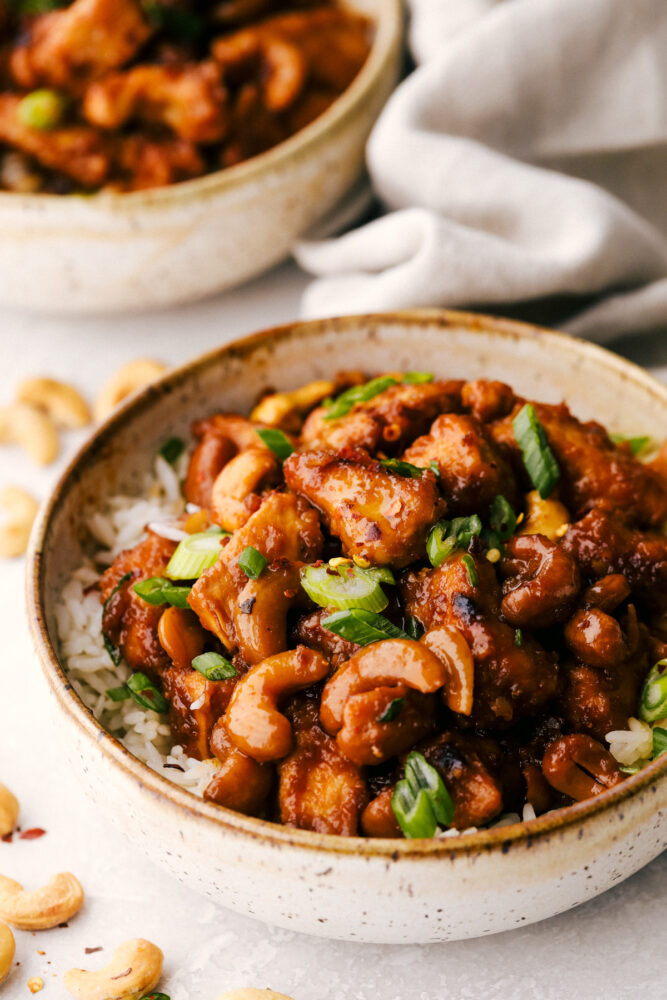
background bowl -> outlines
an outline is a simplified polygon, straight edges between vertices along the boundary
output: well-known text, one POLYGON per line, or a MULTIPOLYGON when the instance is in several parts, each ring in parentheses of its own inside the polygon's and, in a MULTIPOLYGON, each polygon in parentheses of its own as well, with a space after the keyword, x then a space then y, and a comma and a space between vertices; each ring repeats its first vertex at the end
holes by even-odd
POLYGON ((54 312, 106 312, 143 309, 188 301, 229 288, 262 272, 287 257, 296 239, 331 211, 363 171, 365 142, 376 118, 397 81, 402 51, 402 0, 349 0, 349 6, 375 19, 375 39, 369 57, 354 82, 326 112, 301 131, 274 148, 232 168, 171 186, 133 193, 84 196, 28 195, 0 192, 0 304, 54 312))
POLYGON ((95 434, 69 466, 35 525, 28 561, 28 612, 34 640, 56 704, 65 753, 79 773, 90 798, 132 841, 181 880, 225 906, 276 924, 318 935, 366 941, 423 942, 461 938, 496 932, 558 913, 595 896, 648 863, 667 846, 667 756, 597 798, 517 825, 455 838, 419 841, 342 838, 292 829, 243 816, 200 800, 140 763, 100 727, 69 685, 58 658, 55 610, 63 583, 82 560, 86 547, 83 507, 98 497, 122 491, 137 491, 160 443, 171 434, 187 436, 191 419, 219 409, 248 411, 262 387, 287 389, 342 368, 362 368, 370 373, 391 370, 427 370, 446 377, 493 377, 510 382, 518 392, 555 404, 565 397, 580 418, 599 418, 614 430, 631 435, 658 433, 667 425, 667 389, 638 368, 595 346, 521 324, 455 312, 424 312, 325 320, 291 325, 250 337, 211 353, 173 372, 128 403, 95 434))

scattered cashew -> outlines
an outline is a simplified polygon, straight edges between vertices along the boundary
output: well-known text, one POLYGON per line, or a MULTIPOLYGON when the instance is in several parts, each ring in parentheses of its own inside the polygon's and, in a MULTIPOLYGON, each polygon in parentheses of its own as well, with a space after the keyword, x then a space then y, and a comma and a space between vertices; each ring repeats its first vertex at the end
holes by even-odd
POLYGON ((102 421, 128 396, 149 384, 162 375, 166 370, 165 365, 150 359, 135 359, 122 366, 112 375, 102 388, 95 401, 94 408, 94 413, 96 421, 102 421))
POLYGON ((269 989, 261 989, 245 988, 243 989, 236 989, 226 992, 216 999, 219 1000, 291 1000, 291 998, 283 994, 278 993, 269 989))
POLYGON ((35 994, 39 992, 43 989, 44 985, 44 980, 40 977, 30 977, 27 982, 27 986, 31 994, 35 994))
POLYGON ((27 491, 15 486, 7 486, 0 493, 0 506, 6 511, 8 516, 4 524, 0 525, 0 558, 13 558, 21 555, 26 551, 31 529, 39 507, 38 503, 27 491))
POLYGON ((0 984, 4 981, 10 971, 15 951, 15 944, 12 932, 6 924, 0 922, 0 984))
POLYGON ((465 715, 471 715, 473 704, 474 674, 474 659, 469 646, 459 629, 447 626, 440 626, 425 632, 420 641, 430 649, 444 665, 448 673, 448 680, 443 689, 443 697, 447 705, 452 711, 465 715))
POLYGON ((215 479, 211 499, 211 509, 214 520, 225 530, 234 532, 244 525, 261 502, 258 493, 262 485, 277 481, 280 468, 279 460, 273 452, 265 448, 254 447, 241 452, 229 461, 215 479))
POLYGON ((74 916, 82 906, 84 897, 82 888, 76 877, 69 873, 60 873, 53 876, 44 886, 32 891, 26 891, 21 884, 0 874, 0 917, 15 927, 24 930, 39 930, 52 928, 74 916))
POLYGON ((4 836, 12 832, 16 824, 19 812, 19 805, 18 801, 11 791, 4 785, 0 783, 0 836, 4 836))
POLYGON ((145 939, 138 938, 128 940, 116 948, 110 962, 100 970, 92 972, 80 969, 71 969, 64 974, 63 981, 66 989, 78 1000, 139 1000, 155 988, 162 974, 163 954, 159 948, 145 939))
POLYGON ((79 392, 71 385, 47 377, 37 377, 27 379, 20 383, 17 392, 17 397, 20 402, 26 403, 46 412, 57 426, 73 429, 83 427, 89 424, 91 419, 88 405, 79 392))
POLYGON ((57 457, 59 450, 59 442, 55 426, 49 415, 28 403, 17 402, 0 408, 0 443, 14 443, 20 445, 38 465, 48 465, 57 457))
POLYGON ((552 499, 542 499, 537 490, 529 492, 526 496, 526 516, 517 533, 519 535, 542 534, 552 541, 557 541, 563 534, 563 526, 568 527, 570 520, 570 514, 566 507, 559 501, 552 499))
POLYGON ((285 430, 299 432, 302 418, 325 398, 335 393, 336 387, 334 382, 326 380, 319 380, 307 384, 290 392, 281 392, 264 397, 251 413, 251 421, 275 427, 279 426, 285 430))

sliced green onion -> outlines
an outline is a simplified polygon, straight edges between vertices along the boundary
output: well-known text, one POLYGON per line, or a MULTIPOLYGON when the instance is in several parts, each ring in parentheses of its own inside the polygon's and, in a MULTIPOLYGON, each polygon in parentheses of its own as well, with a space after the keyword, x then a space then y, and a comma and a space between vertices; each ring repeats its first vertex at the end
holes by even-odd
POLYGON ((377 722, 382 723, 387 723, 395 720, 401 714, 405 700, 403 697, 399 697, 393 699, 381 715, 377 718, 377 722))
POLYGON ((517 647, 521 648, 523 645, 523 634, 521 628, 516 628, 514 631, 514 642, 517 647))
POLYGON ((652 758, 656 759, 666 753, 667 753, 667 729, 656 727, 652 729, 653 737, 652 758))
POLYGON ((105 693, 112 701, 117 702, 124 701, 131 697, 129 690, 125 684, 121 686, 107 689, 105 693))
POLYGON ((432 382, 435 376, 431 373, 423 372, 408 372, 403 375, 402 380, 403 384, 424 384, 432 382))
POLYGON ((427 554, 432 566, 437 567, 457 548, 464 548, 468 546, 472 538, 480 534, 482 530, 482 524, 480 519, 476 514, 471 516, 455 518, 451 522, 444 520, 439 521, 430 532, 427 542, 427 554))
POLYGON ((542 499, 548 498, 560 476, 558 463, 549 445, 545 431, 538 419, 533 404, 525 404, 513 421, 514 435, 521 451, 524 465, 533 485, 542 499))
POLYGON ((266 428, 256 428, 255 433, 274 454, 282 461, 288 458, 294 451, 294 447, 286 435, 280 429, 266 428))
POLYGON ((623 773, 629 775, 633 775, 638 773, 643 767, 637 764, 621 766, 620 765, 619 770, 623 773))
MULTIPOLYGON (((393 572, 387 567, 372 566, 368 567, 364 567, 362 571, 374 579, 379 583, 385 583, 395 585, 396 581, 393 572)), ((362 567, 357 568, 362 569, 362 567)))
POLYGON ((490 507, 489 525, 493 532, 497 534, 501 541, 505 541, 513 535, 516 525, 516 516, 511 506, 504 496, 499 494, 494 499, 490 507))
POLYGON ((166 576, 172 579, 196 579, 207 569, 214 565, 219 556, 223 538, 229 534, 218 530, 194 533, 190 535, 179 543, 170 560, 166 570, 166 576))
POLYGON ((121 576, 116 584, 113 588, 108 597, 104 602, 103 607, 103 614, 107 608, 112 599, 120 590, 124 584, 133 578, 134 574, 133 572, 128 572, 121 576))
POLYGON ((340 609, 357 608, 373 611, 382 611, 390 603, 374 574, 351 564, 343 564, 333 568, 327 565, 303 567, 301 571, 301 585, 311 599, 321 607, 332 607, 340 609))
POLYGON ((122 654, 118 646, 116 646, 106 632, 103 631, 102 634, 104 646, 113 664, 117 667, 120 663, 122 658, 122 654))
POLYGON ((628 438, 622 435, 612 434, 610 436, 612 441, 617 444, 627 443, 631 451, 634 456, 638 456, 651 445, 652 439, 648 436, 640 436, 628 438))
POLYGON ((439 463, 432 459, 429 463, 429 467, 436 477, 437 478, 441 478, 441 473, 439 463))
POLYGON ((169 996, 161 992, 153 992, 148 994, 141 998, 141 1000, 172 1000, 169 996))
POLYGON ((267 560, 255 547, 249 546, 244 549, 238 561, 238 565, 246 575, 251 579, 257 579, 260 575, 267 564, 267 560))
POLYGON ((231 662, 216 652, 208 652, 197 656, 192 661, 192 667, 199 672, 209 681, 222 681, 237 676, 237 670, 231 662))
POLYGON ((165 577, 151 577, 137 583, 132 587, 135 593, 149 604, 157 606, 167 604, 181 608, 189 608, 187 599, 192 588, 188 586, 177 586, 165 577))
POLYGON ((184 441, 178 437, 170 437, 161 446, 158 453, 167 463, 173 466, 184 452, 186 446, 184 441))
POLYGON ((168 709, 168 703, 162 694, 145 674, 138 672, 131 675, 126 684, 131 696, 138 705, 142 707, 160 713, 165 713, 168 709))
POLYGON ((17 115, 20 123, 28 128, 40 131, 46 131, 54 129, 61 123, 66 107, 66 100, 59 92, 46 88, 35 90, 25 96, 18 104, 17 115))
POLYGON ((448 827, 454 817, 454 805, 450 795, 437 770, 430 765, 420 752, 412 751, 407 758, 405 768, 405 778, 397 783, 392 798, 392 809, 405 836, 410 839, 433 837, 439 826, 448 827))
POLYGON ((406 631, 410 638, 418 641, 424 633, 424 628, 419 620, 413 616, 409 616, 406 625, 406 631))
POLYGON ((384 468, 403 477, 410 478, 420 478, 425 470, 410 463, 397 459, 384 459, 379 462, 384 468))
POLYGON ((360 645, 365 645, 378 641, 394 638, 410 639, 409 635, 379 614, 360 609, 351 609, 337 612, 322 620, 321 624, 331 632, 360 645))
POLYGON ((469 583, 471 587, 476 587, 479 581, 475 564, 473 558, 467 553, 462 555, 461 560, 465 567, 469 583))
POLYGON ((18 0, 17 6, 20 14, 25 15, 35 15, 50 12, 59 8, 65 7, 70 0, 18 0))
POLYGON ((396 379, 390 376, 382 376, 360 385, 354 386, 344 392, 335 399, 324 415, 324 420, 334 420, 346 415, 357 403, 366 402, 398 383, 396 379))
POLYGON ((644 683, 640 696, 639 715, 640 719, 648 723, 657 721, 667 716, 667 659, 662 659, 655 664, 649 673, 644 683))

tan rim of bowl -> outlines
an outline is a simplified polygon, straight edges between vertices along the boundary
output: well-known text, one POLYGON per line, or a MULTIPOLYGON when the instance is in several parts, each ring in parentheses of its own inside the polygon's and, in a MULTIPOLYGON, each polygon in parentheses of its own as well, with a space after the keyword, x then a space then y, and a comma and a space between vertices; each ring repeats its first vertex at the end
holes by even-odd
MULTIPOLYGON (((363 66, 350 85, 330 107, 305 127, 274 147, 235 166, 163 187, 124 193, 105 192, 89 195, 59 195, 46 193, 22 194, 0 191, 0 210, 5 204, 26 209, 45 204, 92 209, 121 211, 134 211, 139 205, 146 208, 167 206, 213 196, 241 185, 282 166, 290 160, 302 160, 324 141, 337 134, 372 96, 373 87, 397 58, 402 38, 403 17, 401 0, 380 0, 375 22, 375 34, 370 52, 363 66)), ((349 3, 350 8, 357 9, 354 3, 349 3)))
POLYGON ((508 340, 536 338, 579 357, 587 357, 638 386, 667 406, 667 389, 637 366, 597 346, 560 333, 522 323, 474 314, 442 310, 420 310, 355 316, 292 323, 256 333, 209 352, 165 375, 116 411, 77 452, 38 515, 27 556, 26 591, 29 626, 46 678, 61 707, 113 763, 152 794, 196 817, 206 818, 221 828, 275 844, 284 844, 338 854, 415 859, 419 857, 508 850, 514 842, 531 842, 581 822, 650 788, 658 778, 667 778, 667 754, 621 784, 592 799, 543 814, 533 820, 456 837, 430 840, 380 839, 335 836, 290 828, 268 821, 252 818, 207 802, 160 776, 128 751, 97 722, 70 685, 48 633, 43 608, 43 544, 51 520, 61 506, 70 484, 80 478, 80 469, 94 464, 97 456, 120 429, 131 423, 135 414, 148 409, 156 398, 169 392, 226 354, 243 359, 258 348, 281 340, 310 336, 315 332, 364 327, 378 324, 415 327, 438 325, 443 331, 452 326, 488 331, 508 340))

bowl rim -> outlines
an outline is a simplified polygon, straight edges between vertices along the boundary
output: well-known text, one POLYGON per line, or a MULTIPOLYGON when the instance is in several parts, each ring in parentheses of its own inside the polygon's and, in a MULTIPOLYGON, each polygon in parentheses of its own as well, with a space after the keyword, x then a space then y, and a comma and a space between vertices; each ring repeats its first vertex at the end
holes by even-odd
MULTIPOLYGON (((352 82, 327 109, 310 123, 275 146, 238 164, 170 185, 132 192, 95 192, 88 194, 19 193, 0 191, 0 212, 4 209, 33 212, 46 206, 48 211, 65 207, 67 211, 100 211, 121 213, 134 211, 138 208, 156 209, 208 198, 241 186, 282 167, 291 161, 300 161, 322 144, 336 135, 366 104, 385 72, 397 58, 403 31, 403 0, 375 0, 378 10, 370 13, 375 29, 371 48, 365 62, 352 82)), ((355 0, 343 0, 343 4, 357 10, 355 0)))
POLYGON ((135 415, 150 409, 154 402, 225 356, 241 358, 281 340, 306 337, 333 329, 364 329, 373 325, 408 327, 435 326, 444 332, 450 327, 464 328, 471 334, 481 330, 507 339, 537 339, 593 361, 638 385, 667 407, 667 388, 638 366, 599 346, 568 335, 531 324, 481 314, 450 310, 425 309, 342 316, 316 320, 296 321, 259 331, 211 350, 175 368, 125 402, 95 430, 74 455, 40 509, 31 536, 26 563, 26 605, 30 631, 45 677, 62 710, 87 738, 94 741, 108 761, 164 805, 179 808, 196 820, 213 821, 222 831, 263 841, 269 846, 292 846, 334 855, 409 861, 422 857, 506 853, 512 845, 531 847, 537 840, 558 833, 609 810, 667 780, 667 754, 618 785, 589 800, 554 810, 529 820, 463 835, 422 840, 346 837, 298 829, 244 815, 206 801, 158 773, 132 754, 96 720, 70 684, 47 630, 43 594, 43 546, 49 528, 68 491, 120 429, 130 425, 135 415))

